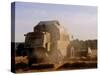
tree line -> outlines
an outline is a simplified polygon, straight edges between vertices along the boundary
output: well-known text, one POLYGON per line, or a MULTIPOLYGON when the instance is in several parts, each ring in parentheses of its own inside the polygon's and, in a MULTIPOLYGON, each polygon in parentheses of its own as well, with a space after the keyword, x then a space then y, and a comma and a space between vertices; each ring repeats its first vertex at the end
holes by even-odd
POLYGON ((96 49, 97 51, 97 40, 96 39, 94 40, 84 40, 86 41, 76 39, 74 40, 72 40, 70 44, 70 46, 74 46, 75 49, 79 48, 78 49, 84 48, 88 48, 88 47, 92 49, 96 49))

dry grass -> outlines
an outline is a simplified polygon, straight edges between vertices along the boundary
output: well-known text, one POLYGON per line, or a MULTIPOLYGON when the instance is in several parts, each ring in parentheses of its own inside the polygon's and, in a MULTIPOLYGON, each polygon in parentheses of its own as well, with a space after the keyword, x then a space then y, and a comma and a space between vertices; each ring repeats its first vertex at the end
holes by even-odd
POLYGON ((23 63, 27 64, 28 62, 27 56, 19 56, 15 57, 15 64, 22 63, 23 63))

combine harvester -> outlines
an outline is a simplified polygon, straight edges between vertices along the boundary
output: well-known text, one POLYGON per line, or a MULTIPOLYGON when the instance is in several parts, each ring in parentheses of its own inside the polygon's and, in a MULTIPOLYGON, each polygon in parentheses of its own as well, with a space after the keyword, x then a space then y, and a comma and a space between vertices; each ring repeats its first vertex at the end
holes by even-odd
POLYGON ((33 28, 33 32, 28 32, 30 33, 25 34, 25 50, 27 53, 27 57, 28 55, 29 63, 28 61, 29 66, 34 66, 32 67, 40 65, 43 67, 44 64, 44 66, 46 65, 50 65, 56 69, 58 67, 63 64, 64 60, 64 59, 66 56, 67 52, 67 48, 70 42, 68 33, 65 31, 58 21, 54 20, 55 21, 40 21, 38 25, 37 25, 33 28))

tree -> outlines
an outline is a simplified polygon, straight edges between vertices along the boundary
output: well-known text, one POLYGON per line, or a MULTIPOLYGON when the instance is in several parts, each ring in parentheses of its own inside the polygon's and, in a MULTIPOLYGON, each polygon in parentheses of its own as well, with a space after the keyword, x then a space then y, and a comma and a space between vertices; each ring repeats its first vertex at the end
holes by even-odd
POLYGON ((16 55, 19 56, 25 56, 26 54, 25 50, 24 49, 24 43, 19 43, 18 47, 17 45, 16 55))

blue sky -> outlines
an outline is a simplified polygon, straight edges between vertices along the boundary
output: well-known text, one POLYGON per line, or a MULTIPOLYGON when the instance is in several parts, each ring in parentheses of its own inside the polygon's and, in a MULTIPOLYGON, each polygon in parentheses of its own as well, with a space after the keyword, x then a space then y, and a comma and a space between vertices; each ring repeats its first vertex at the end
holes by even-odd
POLYGON ((16 2, 15 11, 16 9, 15 16, 15 41, 18 42, 23 42, 25 40, 24 35, 25 34, 28 32, 29 32, 33 31, 33 27, 39 23, 37 22, 43 21, 54 20, 58 20, 60 23, 70 35, 71 36, 73 35, 75 39, 77 38, 81 40, 93 39, 97 39, 97 7, 93 6, 86 6, 72 5, 50 4, 37 3, 25 2, 16 2))

